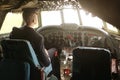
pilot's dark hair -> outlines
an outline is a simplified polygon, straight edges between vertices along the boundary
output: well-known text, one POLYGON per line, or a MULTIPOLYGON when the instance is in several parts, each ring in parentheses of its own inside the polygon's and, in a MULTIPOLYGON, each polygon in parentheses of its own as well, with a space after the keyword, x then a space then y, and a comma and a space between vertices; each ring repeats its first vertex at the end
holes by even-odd
POLYGON ((29 22, 30 19, 33 19, 31 18, 35 16, 32 15, 37 14, 38 16, 39 9, 37 8, 24 8, 23 11, 23 18, 26 23, 29 22))

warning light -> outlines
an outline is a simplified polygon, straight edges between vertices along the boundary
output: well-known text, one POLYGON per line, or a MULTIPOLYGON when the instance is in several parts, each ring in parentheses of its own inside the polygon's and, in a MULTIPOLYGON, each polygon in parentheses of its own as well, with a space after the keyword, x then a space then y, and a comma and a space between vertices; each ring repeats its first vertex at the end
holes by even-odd
POLYGON ((64 75, 65 75, 69 76, 70 72, 70 69, 64 69, 64 75))

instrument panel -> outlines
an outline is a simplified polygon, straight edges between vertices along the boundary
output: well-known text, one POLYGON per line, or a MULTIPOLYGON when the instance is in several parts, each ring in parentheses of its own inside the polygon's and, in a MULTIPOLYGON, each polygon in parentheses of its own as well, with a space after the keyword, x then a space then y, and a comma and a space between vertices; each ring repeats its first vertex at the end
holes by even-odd
POLYGON ((80 31, 72 30, 68 30, 70 31, 61 29, 57 30, 53 31, 55 30, 49 30, 41 32, 42 35, 44 35, 45 43, 45 45, 49 46, 47 45, 51 44, 51 46, 64 47, 62 46, 67 47, 74 47, 81 46, 82 45, 81 38, 81 32, 80 31))

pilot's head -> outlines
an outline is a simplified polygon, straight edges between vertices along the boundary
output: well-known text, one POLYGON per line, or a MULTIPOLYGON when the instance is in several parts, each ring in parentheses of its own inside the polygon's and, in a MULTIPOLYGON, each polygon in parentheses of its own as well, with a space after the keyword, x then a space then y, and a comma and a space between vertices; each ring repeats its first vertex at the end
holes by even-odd
POLYGON ((38 24, 38 12, 39 12, 38 8, 27 8, 23 9, 23 18, 27 26, 32 27, 36 24, 38 24))

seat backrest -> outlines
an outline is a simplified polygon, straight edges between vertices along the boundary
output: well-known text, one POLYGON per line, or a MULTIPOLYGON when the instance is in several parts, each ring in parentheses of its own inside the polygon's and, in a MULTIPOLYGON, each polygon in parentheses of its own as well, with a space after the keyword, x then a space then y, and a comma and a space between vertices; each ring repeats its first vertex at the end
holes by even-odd
POLYGON ((8 39, 6 40, 2 40, 1 43, 3 51, 3 55, 5 59, 13 59, 18 61, 29 62, 31 66, 32 65, 36 67, 39 67, 40 69, 40 65, 37 58, 35 53, 29 41, 25 40, 15 39, 8 39))
POLYGON ((3 60, 0 64, 0 79, 6 80, 11 79, 9 80, 30 80, 28 79, 32 80, 36 79, 37 80, 41 80, 41 73, 40 71, 41 67, 37 59, 37 57, 29 41, 25 40, 15 39, 9 39, 5 40, 2 40, 1 43, 3 51, 3 60), (6 79, 6 78, 2 76, 10 77, 6 79), (30 73, 29 73, 29 69, 30 69, 30 73), (26 78, 25 76, 27 76, 27 79, 26 78), (29 78, 28 76, 30 74, 29 78), (27 73, 26 71, 27 69, 27 73), (19 78, 20 77, 22 78, 19 78))
POLYGON ((108 50, 100 48, 84 47, 77 47, 79 48, 75 48, 73 51, 73 63, 72 76, 72 80, 111 80, 111 59, 110 52, 108 50))

